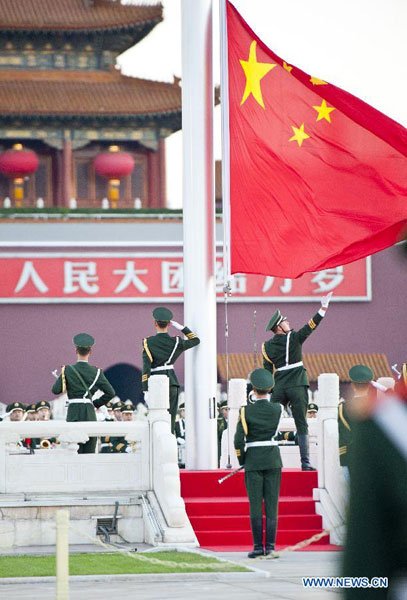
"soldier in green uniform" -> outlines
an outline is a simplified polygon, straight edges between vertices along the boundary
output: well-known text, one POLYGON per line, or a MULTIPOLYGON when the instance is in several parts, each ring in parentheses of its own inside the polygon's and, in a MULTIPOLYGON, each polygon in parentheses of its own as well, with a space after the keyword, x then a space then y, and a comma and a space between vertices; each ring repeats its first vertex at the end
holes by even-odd
POLYGON ((217 420, 217 428, 218 450, 218 467, 220 462, 221 452, 221 445, 223 432, 227 429, 228 425, 228 412, 229 410, 227 404, 228 404, 226 399, 219 402, 219 412, 217 420))
MULTIPOLYGON (((121 436, 112 438, 112 453, 132 453, 134 446, 134 442, 128 442, 125 438, 125 436, 121 436)), ((134 413, 134 407, 130 400, 130 403, 124 402, 121 408, 122 421, 133 421, 134 413)))
POLYGON ((351 461, 351 472, 346 542, 343 558, 343 575, 347 577, 388 577, 388 589, 383 587, 379 589, 363 588, 346 589, 345 596, 346 600, 401 600, 407 598, 407 397, 407 371, 405 380, 396 385, 396 395, 389 391, 382 400, 378 399, 375 391, 371 386, 365 396, 350 400, 350 409, 354 418, 352 430, 353 435, 351 461))
POLYGON ((38 420, 42 421, 46 421, 50 420, 51 416, 51 408, 49 402, 42 400, 36 404, 36 409, 38 416, 38 420))
POLYGON ((117 421, 121 421, 122 419, 122 415, 121 410, 123 406, 123 404, 120 399, 113 405, 113 415, 115 420, 117 421))
POLYGON ((177 440, 178 460, 178 466, 181 468, 185 468, 185 405, 182 401, 178 408, 178 413, 179 417, 175 423, 175 436, 177 440))
MULTIPOLYGON (((96 414, 95 409, 105 404, 114 397, 115 391, 100 368, 90 365, 88 361, 95 341, 93 337, 85 333, 80 333, 73 338, 77 359, 76 364, 63 366, 60 374, 52 388, 54 394, 68 393, 68 409, 66 421, 71 422, 96 421, 96 414), (96 390, 101 390, 104 394, 92 402, 92 396, 96 390)), ((79 445, 78 453, 95 453, 97 438, 89 438, 88 442, 79 445)))
POLYGON ((273 375, 265 369, 256 369, 251 373, 250 378, 254 391, 256 401, 241 408, 235 436, 234 443, 239 464, 245 466, 245 482, 250 505, 250 517, 254 548, 248 555, 249 558, 272 554, 274 549, 277 527, 278 501, 280 488, 282 463, 278 443, 275 439, 283 410, 282 406, 277 403, 271 402, 269 394, 274 385, 273 375), (263 499, 265 510, 265 547, 263 550, 263 499))
MULTIPOLYGON (((339 402, 338 409, 338 432, 339 454, 339 460, 344 473, 345 479, 349 482, 349 471, 352 446, 352 436, 353 418, 348 405, 348 401, 343 399, 339 402)), ((349 377, 352 383, 353 397, 352 403, 365 398, 369 391, 370 383, 374 377, 373 373, 369 367, 362 365, 355 365, 349 371, 349 377)))
POLYGON ((9 404, 6 408, 6 412, 9 416, 9 420, 14 422, 18 421, 22 421, 24 420, 25 412, 25 408, 26 408, 24 404, 20 402, 14 402, 9 404))
POLYGON ((38 416, 36 408, 36 403, 35 403, 28 405, 26 408, 26 420, 29 421, 39 421, 38 416))
POLYGON ((319 409, 318 405, 312 402, 308 404, 306 416, 308 417, 306 418, 316 418, 319 409))
POLYGON ((157 331, 157 335, 144 338, 143 343, 143 353, 142 386, 146 403, 148 394, 148 380, 151 375, 167 375, 169 379, 169 412, 171 416, 171 432, 174 433, 175 422, 178 403, 178 399, 179 383, 174 370, 174 364, 177 358, 185 351, 199 344, 200 340, 190 329, 172 320, 173 314, 168 308, 163 307, 159 307, 153 310, 154 326, 157 331), (170 324, 183 333, 187 339, 185 340, 180 337, 171 337, 168 333, 168 328, 170 324))
POLYGON ((275 311, 268 324, 266 330, 270 330, 274 333, 273 337, 262 345, 263 367, 275 375, 275 387, 273 395, 273 402, 279 402, 285 406, 289 405, 296 425, 301 461, 301 468, 305 471, 311 471, 315 470, 311 465, 309 459, 309 446, 308 427, 306 417, 308 402, 308 393, 309 383, 306 370, 303 365, 302 356, 302 345, 322 320, 328 307, 332 293, 321 299, 321 308, 307 324, 297 331, 291 329, 287 318, 282 316, 279 310, 275 311))

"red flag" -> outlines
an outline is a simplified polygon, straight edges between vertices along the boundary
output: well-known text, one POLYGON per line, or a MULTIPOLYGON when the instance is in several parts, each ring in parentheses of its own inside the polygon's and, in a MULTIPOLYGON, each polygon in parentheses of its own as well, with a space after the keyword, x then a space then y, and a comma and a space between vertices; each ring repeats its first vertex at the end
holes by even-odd
POLYGON ((397 123, 354 96, 287 63, 271 51, 255 34, 232 5, 227 1, 228 85, 229 101, 230 185, 230 232, 231 272, 255 273, 295 279, 305 272, 316 271, 346 264, 381 250, 396 243, 407 222, 407 130, 397 123))

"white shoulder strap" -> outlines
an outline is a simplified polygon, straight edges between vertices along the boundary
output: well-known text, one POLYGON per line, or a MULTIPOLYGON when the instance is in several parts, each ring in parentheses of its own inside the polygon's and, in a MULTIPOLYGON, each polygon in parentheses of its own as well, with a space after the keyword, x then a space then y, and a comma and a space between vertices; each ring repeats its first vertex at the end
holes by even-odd
POLYGON ((291 331, 287 334, 286 351, 286 366, 290 365, 289 364, 289 353, 290 337, 292 332, 291 331))

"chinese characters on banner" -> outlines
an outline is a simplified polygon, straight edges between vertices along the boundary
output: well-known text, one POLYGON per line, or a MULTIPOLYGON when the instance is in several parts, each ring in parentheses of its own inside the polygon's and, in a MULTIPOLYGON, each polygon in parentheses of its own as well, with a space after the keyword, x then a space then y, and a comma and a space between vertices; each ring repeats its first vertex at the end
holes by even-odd
MULTIPOLYGON (((182 254, 177 252, 133 253, 69 253, 48 252, 44 253, 5 253, 0 256, 0 303, 78 302, 181 302, 183 297, 183 271, 182 254)), ((292 301, 313 301, 333 290, 336 300, 366 301, 371 299, 370 270, 370 257, 350 264, 314 273, 308 273, 295 280, 255 275, 234 275, 231 302, 292 301)), ((221 256, 216 258, 216 282, 218 299, 223 298, 223 265, 221 256)))

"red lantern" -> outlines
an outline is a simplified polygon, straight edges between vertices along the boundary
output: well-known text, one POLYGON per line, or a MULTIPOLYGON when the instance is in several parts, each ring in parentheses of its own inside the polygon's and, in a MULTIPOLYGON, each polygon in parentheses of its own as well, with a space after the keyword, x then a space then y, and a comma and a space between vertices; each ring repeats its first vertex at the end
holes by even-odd
POLYGON ((0 154, 0 172, 14 180, 14 193, 13 193, 16 207, 20 207, 24 198, 24 177, 25 177, 35 172, 39 164, 38 158, 35 152, 31 150, 24 150, 22 144, 15 144, 12 149, 0 154))
POLYGON ((134 160, 132 156, 126 153, 119 152, 119 146, 109 146, 109 152, 103 153, 95 157, 94 162, 94 168, 96 173, 109 180, 108 185, 108 197, 112 208, 116 208, 120 193, 120 180, 132 173, 134 166, 134 160))

